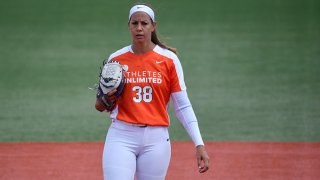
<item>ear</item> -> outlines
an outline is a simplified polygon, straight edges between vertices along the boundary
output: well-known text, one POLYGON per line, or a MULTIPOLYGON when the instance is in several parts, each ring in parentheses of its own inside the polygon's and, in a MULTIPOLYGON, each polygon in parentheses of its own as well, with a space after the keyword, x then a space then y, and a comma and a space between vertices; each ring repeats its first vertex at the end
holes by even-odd
POLYGON ((156 30, 156 27, 157 23, 156 22, 152 22, 153 29, 152 32, 156 30))

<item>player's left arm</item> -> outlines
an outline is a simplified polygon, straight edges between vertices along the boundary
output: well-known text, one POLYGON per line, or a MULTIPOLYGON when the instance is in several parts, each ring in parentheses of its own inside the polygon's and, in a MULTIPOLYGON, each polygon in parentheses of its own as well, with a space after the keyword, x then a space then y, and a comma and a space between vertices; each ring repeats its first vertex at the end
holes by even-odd
POLYGON ((204 144, 200 132, 197 119, 187 94, 186 89, 187 89, 184 80, 184 75, 181 63, 177 56, 174 54, 170 54, 173 61, 171 72, 171 95, 173 102, 176 115, 179 120, 184 127, 191 138, 196 147, 197 160, 200 173, 206 172, 209 168, 209 157, 205 149, 204 144))
POLYGON ((186 91, 184 90, 182 91, 176 92, 171 94, 171 96, 173 101, 175 113, 177 117, 188 133, 196 147, 196 151, 198 167, 200 173, 206 172, 209 168, 209 157, 205 149, 204 143, 202 138, 198 124, 198 122, 191 104, 186 91))

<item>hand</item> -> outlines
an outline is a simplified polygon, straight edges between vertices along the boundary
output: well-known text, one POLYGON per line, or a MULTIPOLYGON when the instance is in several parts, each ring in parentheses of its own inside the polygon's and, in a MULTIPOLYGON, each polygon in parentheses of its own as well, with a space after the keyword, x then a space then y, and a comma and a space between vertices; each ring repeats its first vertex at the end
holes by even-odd
POLYGON ((111 91, 106 94, 102 94, 104 93, 98 88, 97 94, 97 98, 95 106, 97 110, 101 112, 105 110, 109 111, 108 112, 112 111, 115 107, 117 99, 117 96, 116 98, 115 93, 118 91, 115 89, 111 91))
POLYGON ((202 173, 206 172, 209 168, 209 163, 210 165, 209 158, 209 157, 206 151, 204 146, 202 145, 198 145, 196 148, 197 161, 200 174, 201 173, 202 173))
POLYGON ((106 100, 106 98, 113 104, 116 102, 117 98, 115 95, 115 94, 117 91, 117 89, 114 89, 112 90, 106 94, 103 98, 105 98, 106 100))

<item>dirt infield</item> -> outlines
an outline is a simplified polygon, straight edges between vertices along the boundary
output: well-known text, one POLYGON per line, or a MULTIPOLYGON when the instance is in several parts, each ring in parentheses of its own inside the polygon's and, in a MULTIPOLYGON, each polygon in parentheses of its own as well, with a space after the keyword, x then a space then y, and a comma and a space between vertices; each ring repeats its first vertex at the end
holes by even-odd
MULTIPOLYGON (((239 180, 258 179, 283 180, 286 179, 313 180, 320 179, 320 143, 284 143, 250 142, 207 142, 206 146, 211 158, 211 167, 208 173, 200 174, 197 171, 194 148, 190 142, 172 142, 172 158, 166 180, 210 180, 214 179, 231 180, 235 179, 239 180)), ((75 143, 0 143, 0 179, 6 180, 53 179, 59 179, 67 180, 71 179, 84 180, 102 180, 101 163, 101 156, 103 148, 103 143, 99 142, 87 142, 81 143, 77 142, 75 143)))

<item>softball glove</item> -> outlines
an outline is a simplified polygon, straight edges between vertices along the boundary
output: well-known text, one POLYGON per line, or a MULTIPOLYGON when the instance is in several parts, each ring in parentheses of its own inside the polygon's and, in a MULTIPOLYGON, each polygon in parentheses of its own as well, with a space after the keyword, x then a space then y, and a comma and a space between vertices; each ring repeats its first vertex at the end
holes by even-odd
POLYGON ((117 99, 119 98, 122 93, 123 90, 125 85, 125 78, 122 67, 118 62, 114 61, 109 61, 111 62, 106 63, 103 67, 100 74, 100 79, 99 84, 97 88, 97 98, 104 107, 108 112, 112 111, 115 108, 117 99), (108 93, 114 90, 116 89, 116 93, 108 94, 108 93))

